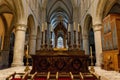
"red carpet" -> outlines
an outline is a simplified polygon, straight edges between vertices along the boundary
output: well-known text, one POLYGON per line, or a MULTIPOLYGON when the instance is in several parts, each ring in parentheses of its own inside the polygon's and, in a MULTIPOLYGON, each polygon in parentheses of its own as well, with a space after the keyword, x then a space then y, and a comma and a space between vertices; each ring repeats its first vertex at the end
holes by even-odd
POLYGON ((45 78, 36 78, 33 80, 48 80, 45 78))
POLYGON ((58 80, 71 80, 71 78, 66 78, 68 77, 64 78, 58 78, 58 80))
POLYGON ((20 78, 12 78, 14 79, 10 79, 13 80, 23 80, 20 78))

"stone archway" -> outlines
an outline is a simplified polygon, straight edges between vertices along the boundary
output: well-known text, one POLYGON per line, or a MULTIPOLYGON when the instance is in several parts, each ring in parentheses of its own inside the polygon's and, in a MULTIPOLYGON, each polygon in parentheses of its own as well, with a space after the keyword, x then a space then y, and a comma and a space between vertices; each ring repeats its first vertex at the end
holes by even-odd
POLYGON ((12 37, 10 37, 13 30, 13 25, 12 27, 13 21, 15 18, 14 19, 14 14, 7 4, 3 5, 0 5, 1 10, 0 19, 0 25, 1 23, 0 28, 1 43, 0 47, 1 49, 1 55, 0 55, 2 58, 0 61, 0 68, 5 68, 9 66, 9 62, 10 48, 10 38, 12 37), (4 9, 5 8, 7 9, 4 9))
POLYGON ((87 15, 85 21, 83 29, 83 47, 85 51, 86 54, 90 55, 90 51, 91 53, 90 48, 91 46, 92 48, 92 53, 95 59, 95 46, 94 35, 93 26, 92 19, 91 15, 87 15))
POLYGON ((41 40, 40 27, 38 25, 37 29, 37 33, 36 44, 36 50, 40 50, 41 40))
POLYGON ((96 15, 95 19, 94 24, 101 24, 102 19, 106 16, 112 7, 117 1, 118 0, 107 1, 109 0, 100 0, 98 3, 98 4, 96 8, 97 8, 96 11, 96 15))
POLYGON ((29 54, 35 54, 36 50, 36 38, 37 32, 36 34, 37 30, 35 26, 35 24, 34 17, 31 15, 29 15, 28 18, 27 27, 28 25, 29 36, 29 40, 28 45, 29 49, 28 47, 29 51, 28 50, 29 54))

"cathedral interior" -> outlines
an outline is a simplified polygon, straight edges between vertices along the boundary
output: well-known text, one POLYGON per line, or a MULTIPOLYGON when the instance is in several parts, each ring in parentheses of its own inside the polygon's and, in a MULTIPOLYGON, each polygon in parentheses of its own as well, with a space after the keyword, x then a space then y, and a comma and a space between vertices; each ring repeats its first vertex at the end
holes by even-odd
POLYGON ((119 51, 120 45, 120 0, 0 0, 0 80, 120 80, 120 55, 119 51), (17 78, 14 77, 17 75, 17 78))

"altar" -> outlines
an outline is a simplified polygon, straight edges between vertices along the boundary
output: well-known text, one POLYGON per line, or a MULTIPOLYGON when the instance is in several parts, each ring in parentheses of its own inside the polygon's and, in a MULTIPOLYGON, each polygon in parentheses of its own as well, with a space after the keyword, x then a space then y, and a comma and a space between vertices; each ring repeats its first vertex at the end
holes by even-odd
POLYGON ((88 69, 88 62, 89 56, 84 54, 84 51, 80 50, 76 51, 60 50, 43 51, 40 51, 40 50, 36 52, 36 55, 31 55, 32 57, 32 63, 33 61, 32 69, 31 73, 33 73, 37 71, 38 72, 46 72, 50 71, 51 73, 62 72, 70 72, 74 73, 85 72, 89 72, 88 69))

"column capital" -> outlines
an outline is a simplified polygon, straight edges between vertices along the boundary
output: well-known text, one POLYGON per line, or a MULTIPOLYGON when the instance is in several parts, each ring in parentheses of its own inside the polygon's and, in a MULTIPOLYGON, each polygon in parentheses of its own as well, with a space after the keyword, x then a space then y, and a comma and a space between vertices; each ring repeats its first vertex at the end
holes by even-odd
POLYGON ((14 27, 15 25, 15 30, 18 31, 18 30, 21 31, 26 31, 27 27, 27 25, 25 24, 15 24, 14 27))
POLYGON ((94 32, 99 31, 102 29, 102 24, 96 24, 92 26, 94 27, 93 28, 94 32))

